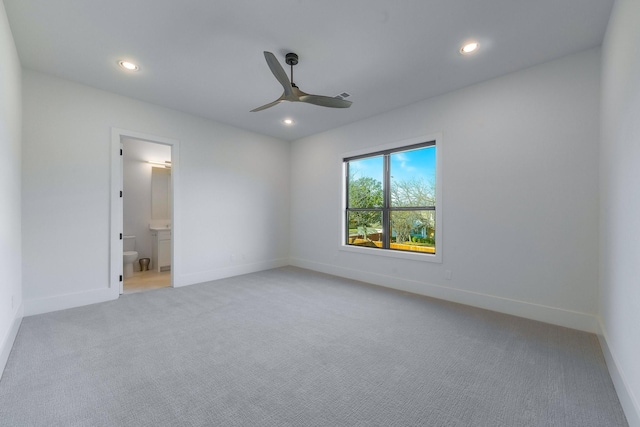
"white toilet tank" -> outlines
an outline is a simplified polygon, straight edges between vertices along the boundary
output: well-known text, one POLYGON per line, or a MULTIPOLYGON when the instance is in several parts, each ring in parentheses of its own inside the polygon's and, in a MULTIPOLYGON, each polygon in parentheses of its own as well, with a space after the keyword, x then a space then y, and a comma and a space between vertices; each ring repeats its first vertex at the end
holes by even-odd
POLYGON ((123 239, 123 250, 124 252, 131 251, 135 251, 135 241, 136 237, 134 236, 124 236, 123 239))

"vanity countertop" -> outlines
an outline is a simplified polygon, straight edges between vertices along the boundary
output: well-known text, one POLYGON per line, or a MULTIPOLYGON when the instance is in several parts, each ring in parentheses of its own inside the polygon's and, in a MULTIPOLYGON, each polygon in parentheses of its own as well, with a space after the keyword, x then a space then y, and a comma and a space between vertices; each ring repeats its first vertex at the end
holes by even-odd
POLYGON ((151 231, 156 231, 171 230, 171 227, 161 227, 151 226, 149 227, 151 231))

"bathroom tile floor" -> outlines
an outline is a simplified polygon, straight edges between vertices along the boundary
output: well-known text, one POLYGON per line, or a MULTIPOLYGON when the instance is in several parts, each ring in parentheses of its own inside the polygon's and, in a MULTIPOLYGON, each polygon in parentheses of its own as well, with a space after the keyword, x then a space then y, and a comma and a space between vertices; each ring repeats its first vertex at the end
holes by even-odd
POLYGON ((171 286, 171 271, 166 271, 158 272, 154 270, 149 270, 147 271, 134 271, 133 276, 124 280, 124 294, 136 293, 154 289, 162 288, 171 286))

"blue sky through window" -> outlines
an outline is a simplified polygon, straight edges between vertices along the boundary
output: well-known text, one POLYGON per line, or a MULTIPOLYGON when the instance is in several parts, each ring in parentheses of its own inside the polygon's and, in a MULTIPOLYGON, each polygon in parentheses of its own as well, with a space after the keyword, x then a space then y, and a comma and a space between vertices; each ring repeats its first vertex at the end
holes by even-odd
MULTIPOLYGON (((391 168, 391 178, 395 180, 421 180, 430 183, 435 183, 436 169, 436 146, 430 146, 391 154, 390 158, 391 168)), ((349 162, 350 173, 352 178, 370 177, 383 183, 383 155, 379 156, 355 160, 349 162)))
POLYGON ((374 157, 350 161, 349 164, 350 178, 357 179, 364 177, 370 177, 382 183, 383 181, 383 156, 382 155, 374 157))
POLYGON ((390 158, 391 168, 391 178, 394 180, 404 181, 411 180, 421 180, 430 183, 435 183, 436 159, 436 147, 432 146, 401 152, 391 154, 390 158))

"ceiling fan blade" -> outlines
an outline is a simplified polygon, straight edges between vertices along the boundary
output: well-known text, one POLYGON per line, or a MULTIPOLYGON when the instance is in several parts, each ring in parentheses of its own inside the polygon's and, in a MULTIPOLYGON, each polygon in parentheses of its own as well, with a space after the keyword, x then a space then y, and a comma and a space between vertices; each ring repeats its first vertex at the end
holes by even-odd
MULTIPOLYGON (((274 54, 267 51, 263 51, 267 63, 274 76, 283 87, 284 92, 277 100, 254 109, 250 112, 257 112, 271 107, 283 101, 298 102, 304 102, 320 106, 335 108, 347 108, 351 106, 352 102, 343 99, 339 97, 332 97, 308 94, 300 90, 289 78, 274 54)), ((287 56, 287 64, 293 66, 297 64, 298 55, 290 52, 287 56)))
POLYGON ((276 58, 273 53, 264 51, 264 55, 267 63, 269 67, 273 74, 283 87, 284 89, 284 94, 288 96, 292 94, 292 86, 286 73, 276 58))
POLYGON ((278 104, 284 100, 284 96, 282 96, 276 100, 272 102, 256 108, 250 111, 250 112, 254 112, 261 111, 274 106, 278 104))
POLYGON ((325 96, 305 94, 299 97, 299 101, 321 106, 333 108, 347 108, 351 106, 352 102, 343 99, 325 96))

